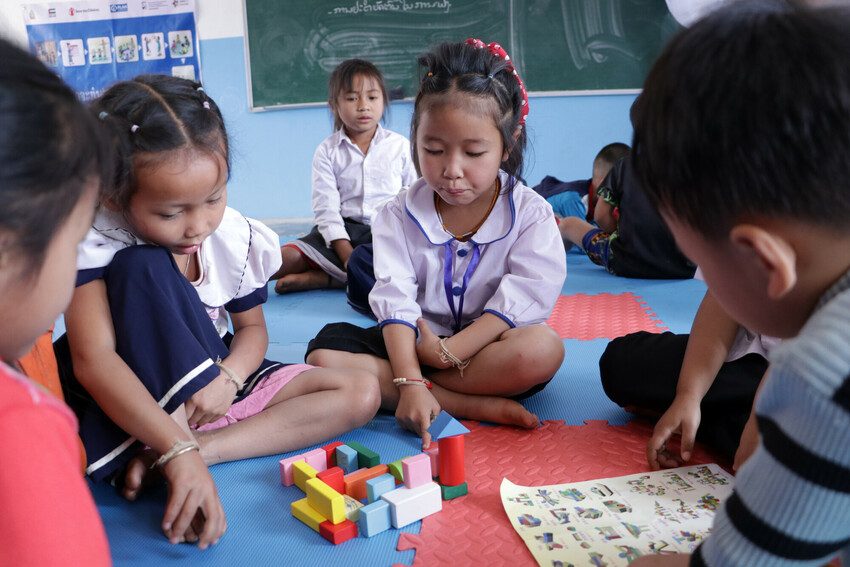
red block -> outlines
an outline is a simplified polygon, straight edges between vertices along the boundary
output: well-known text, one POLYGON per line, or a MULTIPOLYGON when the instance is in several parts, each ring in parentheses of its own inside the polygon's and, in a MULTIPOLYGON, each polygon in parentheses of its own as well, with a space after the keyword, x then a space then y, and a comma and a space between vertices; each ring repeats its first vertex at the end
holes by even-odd
POLYGON ((357 525, 348 519, 335 525, 328 521, 322 522, 319 526, 319 531, 321 536, 335 545, 339 544, 354 538, 358 535, 357 525))
POLYGON ((341 494, 345 494, 344 473, 340 467, 335 466, 317 474, 317 478, 321 480, 341 494))
POLYGON ((445 486, 456 486, 465 482, 464 441, 463 435, 454 436, 443 438, 438 441, 439 453, 439 483, 445 486))
POLYGON ((336 465, 335 452, 335 448, 344 444, 343 442, 336 441, 322 447, 322 449, 326 452, 327 458, 327 468, 330 468, 336 465))

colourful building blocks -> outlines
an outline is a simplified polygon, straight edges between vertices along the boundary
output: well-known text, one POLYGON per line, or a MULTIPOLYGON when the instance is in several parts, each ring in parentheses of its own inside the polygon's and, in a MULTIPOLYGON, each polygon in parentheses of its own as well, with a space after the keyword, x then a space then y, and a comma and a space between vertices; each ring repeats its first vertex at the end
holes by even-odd
POLYGON ((404 477, 403 478, 402 460, 400 459, 389 464, 388 465, 389 473, 395 477, 397 485, 403 483, 404 477))
POLYGON ((442 499, 447 501, 468 494, 468 486, 466 482, 462 483, 462 484, 454 486, 446 486, 442 485, 440 486, 442 499))
POLYGON ((380 476, 388 472, 388 465, 378 465, 367 469, 361 469, 350 474, 344 476, 345 489, 345 493, 358 500, 363 500, 367 498, 366 485, 366 481, 373 478, 380 476))
POLYGON ((348 520, 345 520, 337 525, 327 521, 323 522, 319 525, 319 532, 321 536, 335 545, 337 545, 356 537, 358 533, 357 524, 348 520))
POLYGON ((340 445, 335 448, 336 465, 340 467, 344 472, 346 474, 350 474, 358 469, 358 453, 350 447, 346 445, 340 445))
POLYGON ((441 510, 442 504, 440 486, 433 482, 412 489, 401 487, 387 493, 383 494, 381 498, 390 504, 391 520, 393 527, 400 528, 441 510))
POLYGON ((308 502, 312 508, 318 512, 333 524, 338 524, 345 520, 345 505, 344 500, 341 494, 317 478, 311 478, 306 481, 306 494, 308 502))
POLYGON ((339 446, 343 445, 343 443, 339 441, 335 441, 326 445, 322 447, 326 454, 326 466, 328 469, 336 465, 336 459, 335 448, 339 446))
POLYGON ((285 486, 290 486, 293 484, 292 465, 296 462, 305 461, 303 454, 297 455, 282 459, 279 462, 281 483, 285 486))
POLYGON ((327 469, 327 459, 325 451, 320 448, 304 453, 305 462, 314 468, 318 473, 327 469))
POLYGON ((438 476, 439 470, 439 443, 432 442, 428 448, 422 452, 429 456, 431 463, 431 471, 432 477, 438 476))
POLYGON ((446 437, 439 439, 439 483, 445 486, 456 486, 465 482, 464 443, 464 438, 461 434, 456 436, 446 437))
POLYGON ((358 468, 370 468, 380 464, 380 455, 371 450, 359 443, 351 441, 353 442, 347 442, 347 445, 358 453, 358 468))
POLYGON ((442 411, 433 422, 429 428, 429 432, 434 440, 439 440, 446 437, 454 436, 469 433, 469 430, 445 411, 442 411))
POLYGON ((402 462, 404 485, 407 488, 413 488, 433 482, 432 478, 430 457, 422 452, 420 454, 405 458, 402 462))
POLYGON ((311 507, 306 497, 291 503, 291 512, 293 516, 318 533, 320 524, 326 520, 320 513, 311 507))
POLYGON ((292 465, 293 479, 296 486, 306 493, 306 481, 311 478, 315 478, 318 472, 310 465, 303 461, 299 461, 292 465))
POLYGON ((384 474, 366 481, 366 485, 367 499, 370 504, 378 500, 382 494, 390 491, 396 488, 395 478, 390 474, 384 474))
POLYGON ((367 538, 387 530, 391 527, 391 517, 390 506, 387 501, 380 499, 361 508, 358 523, 361 534, 367 538))
POLYGON ((346 510, 346 519, 350 520, 356 523, 359 518, 360 510, 364 505, 359 501, 346 494, 343 494, 346 510))
POLYGON ((341 494, 345 494, 344 480, 343 482, 344 474, 342 469, 334 465, 333 467, 329 468, 324 471, 318 472, 317 477, 329 486, 341 494))

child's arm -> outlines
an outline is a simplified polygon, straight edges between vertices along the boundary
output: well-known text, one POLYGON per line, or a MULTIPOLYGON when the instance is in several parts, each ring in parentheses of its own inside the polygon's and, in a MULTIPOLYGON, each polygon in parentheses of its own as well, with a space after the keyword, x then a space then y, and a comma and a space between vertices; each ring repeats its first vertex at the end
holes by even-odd
POLYGON ((741 435, 738 448, 734 457, 732 469, 734 473, 746 462, 756 449, 759 441, 759 436, 756 412, 755 408, 758 396, 767 380, 769 375, 770 369, 768 368, 762 378, 755 394, 750 415, 741 435))
MULTIPOLYGON (((101 280, 95 280, 76 289, 65 315, 66 328, 76 377, 110 418, 125 431, 160 454, 164 454, 178 441, 192 440, 191 434, 182 428, 160 407, 133 372, 117 354, 111 315, 107 301, 105 283, 101 280)), ((169 494, 162 526, 164 533, 175 543, 181 538, 198 511, 202 511, 206 520, 203 531, 199 535, 199 546, 205 547, 214 542, 223 534, 226 524, 214 482, 198 451, 190 451, 171 460, 162 470, 169 483, 169 494)))
POLYGON ((350 240, 346 239, 339 239, 331 241, 331 246, 341 261, 344 268, 347 268, 348 261, 353 251, 353 247, 350 240))
POLYGON ((603 198, 599 198, 594 211, 594 221, 605 233, 613 233, 617 228, 617 222, 614 216, 614 206, 603 198))
POLYGON ((676 467, 689 460, 701 417, 700 402, 714 381, 718 372, 725 361, 739 326, 722 308, 708 290, 696 313, 684 357, 674 400, 670 407, 659 420, 647 445, 647 459, 653 470, 663 467, 676 467), (681 432, 681 458, 666 451, 666 443, 676 430, 681 432))
MULTIPOLYGON (((436 399, 427 388, 419 385, 398 386, 399 394, 399 400, 395 414, 397 419, 402 426, 421 436, 423 450, 430 445, 430 433, 428 432, 432 419, 440 413, 440 406, 436 399)), ((415 332, 405 324, 388 324, 383 327, 382 331, 394 377, 414 378, 421 379, 420 361, 417 356, 415 344, 415 332)))
POLYGON ((343 240, 350 244, 350 238, 345 228, 341 212, 341 201, 340 194, 330 157, 323 143, 315 152, 312 165, 312 206, 315 222, 327 246, 333 246, 334 241, 343 240))
MULTIPOLYGON (((485 313, 460 332, 446 339, 446 349, 461 360, 467 360, 476 354, 485 347, 498 339, 510 326, 502 319, 491 313, 485 313)), ((417 323, 420 334, 420 338, 416 346, 418 358, 421 363, 440 369, 450 368, 450 364, 441 360, 440 355, 439 338, 430 328, 424 320, 420 319, 417 323)))
POLYGON ((231 406, 237 392, 247 377, 257 370, 265 355, 268 347, 268 335, 261 304, 242 312, 231 312, 230 316, 234 331, 229 354, 221 363, 235 374, 240 384, 236 385, 226 372, 222 372, 216 379, 193 395, 185 404, 189 424, 193 426, 202 426, 223 416, 231 406))

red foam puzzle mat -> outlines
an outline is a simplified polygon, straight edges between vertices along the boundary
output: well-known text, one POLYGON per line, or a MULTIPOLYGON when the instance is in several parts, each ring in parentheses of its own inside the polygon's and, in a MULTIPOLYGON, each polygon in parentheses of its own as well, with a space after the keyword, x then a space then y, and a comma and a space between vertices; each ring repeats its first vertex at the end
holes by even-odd
POLYGON ((602 338, 611 339, 639 331, 658 333, 669 330, 641 297, 629 292, 617 294, 604 293, 592 295, 585 294, 561 295, 558 299, 547 324, 555 330, 562 339, 590 340, 602 338))
MULTIPOLYGON (((633 474, 649 470, 644 450, 652 431, 652 426, 641 422, 631 422, 624 426, 609 426, 605 421, 590 421, 581 426, 568 426, 559 421, 547 421, 538 430, 532 431, 502 426, 492 427, 464 421, 472 432, 466 436, 465 463, 469 495, 443 503, 443 511, 424 518, 419 534, 400 534, 397 550, 416 550, 413 566, 460 565, 536 565, 535 560, 509 522, 501 502, 499 490, 502 479, 506 477, 516 484, 529 486, 558 484, 633 474)), ((689 464, 720 462, 697 444, 689 464)))

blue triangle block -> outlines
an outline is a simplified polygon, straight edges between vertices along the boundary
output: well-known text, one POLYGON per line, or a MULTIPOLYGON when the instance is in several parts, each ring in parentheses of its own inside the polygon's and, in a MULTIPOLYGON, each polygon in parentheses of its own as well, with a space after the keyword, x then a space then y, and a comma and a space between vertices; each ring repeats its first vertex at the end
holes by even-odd
POLYGON ((469 433, 470 431, 448 413, 442 410, 429 428, 433 440, 469 433))

